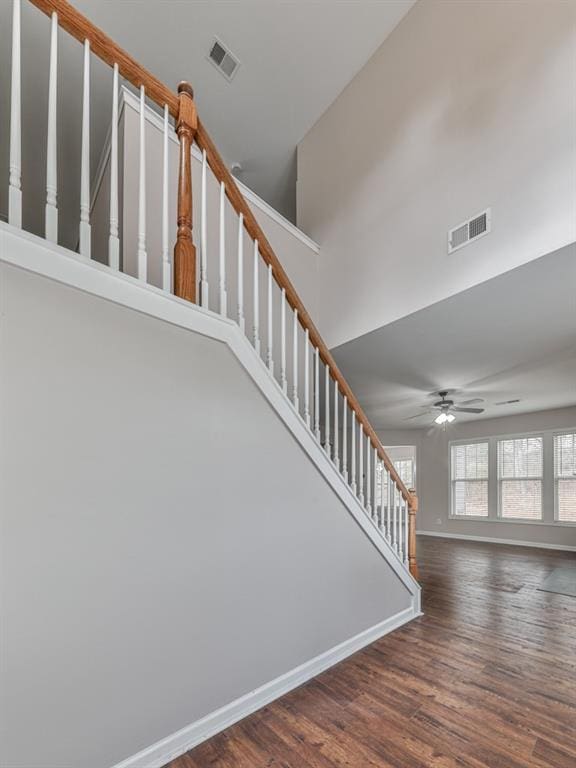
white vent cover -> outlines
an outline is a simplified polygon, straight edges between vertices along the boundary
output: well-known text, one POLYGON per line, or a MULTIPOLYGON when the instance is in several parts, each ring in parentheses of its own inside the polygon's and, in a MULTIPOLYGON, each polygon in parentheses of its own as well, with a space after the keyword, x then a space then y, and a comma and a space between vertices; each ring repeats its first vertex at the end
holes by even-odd
POLYGON ((451 253, 473 241, 489 233, 491 229, 491 209, 489 208, 447 232, 448 234, 448 252, 451 253))
POLYGON ((240 64, 238 58, 218 39, 214 38, 208 57, 208 58, 221 73, 225 77, 230 81, 234 76, 240 64))

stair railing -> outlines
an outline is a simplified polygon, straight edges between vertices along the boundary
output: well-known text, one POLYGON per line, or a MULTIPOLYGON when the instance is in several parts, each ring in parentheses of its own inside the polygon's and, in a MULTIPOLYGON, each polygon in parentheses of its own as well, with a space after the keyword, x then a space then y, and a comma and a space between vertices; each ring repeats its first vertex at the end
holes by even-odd
MULTIPOLYGON (((416 517, 418 502, 415 492, 405 486, 355 396, 338 367, 239 188, 197 114, 192 87, 182 82, 175 94, 65 0, 28 0, 51 18, 48 111, 45 222, 45 239, 58 243, 57 166, 57 85, 58 31, 60 27, 83 44, 82 148, 78 250, 84 256, 91 257, 90 190, 90 59, 93 54, 112 68, 112 114, 110 148, 110 192, 108 266, 120 270, 118 167, 118 92, 120 76, 138 90, 140 97, 137 278, 146 282, 148 270, 146 204, 146 98, 161 110, 164 129, 162 231, 162 288, 185 300, 196 302, 199 287, 199 306, 233 318, 245 333, 247 317, 252 321, 248 336, 265 365, 389 545, 416 578, 416 517), (168 154, 170 118, 174 119, 179 145, 176 242, 171 263, 169 254, 170 226, 168 219, 169 167, 168 154), (219 184, 218 289, 211 299, 207 217, 209 180, 219 184), (202 152, 200 255, 197 274, 196 247, 193 240, 191 147, 194 141, 202 152), (236 309, 231 312, 227 286, 227 271, 230 267, 225 240, 227 202, 237 220, 236 271, 236 309), (247 264, 244 258, 246 236, 252 248, 252 306, 246 307, 245 296, 247 264), (263 276, 258 269, 261 259, 267 268, 263 276), (266 308, 261 300, 263 282, 266 295, 266 308), (290 312, 292 323, 285 319, 290 312)), ((11 105, 10 126, 9 224, 22 227, 21 148, 21 0, 13 0, 11 105)))

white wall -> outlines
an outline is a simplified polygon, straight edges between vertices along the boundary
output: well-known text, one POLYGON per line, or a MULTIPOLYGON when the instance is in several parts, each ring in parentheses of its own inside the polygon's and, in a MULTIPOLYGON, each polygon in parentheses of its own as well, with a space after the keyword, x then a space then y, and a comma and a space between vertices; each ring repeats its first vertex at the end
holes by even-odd
MULTIPOLYGON (((53 765, 62 768, 106 768, 411 605, 411 596, 247 372, 224 343, 13 266, 0 264, 0 377, 1 643, 0 717, 4 732, 0 762, 12 768, 53 765)), ((174 305, 172 312, 196 313, 207 324, 208 315, 63 254, 54 269, 62 282, 70 270, 80 280, 101 281, 114 290, 149 295, 149 306, 174 305)), ((57 249, 13 237, 2 244, 18 242, 18 258, 30 252, 44 270, 57 249)))
POLYGON ((562 526, 539 523, 517 523, 461 520, 450 519, 449 478, 449 440, 474 439, 493 436, 525 433, 543 430, 576 428, 576 407, 567 408, 472 422, 456 423, 446 430, 436 429, 429 435, 420 432, 418 455, 418 476, 419 510, 416 527, 421 531, 487 537, 576 547, 576 526, 562 526))
POLYGON ((559 0, 513 0, 452 2, 448 0, 423 0, 416 5, 302 141, 298 149, 298 225, 322 245, 320 261, 320 328, 328 344, 333 347, 576 240, 576 101, 574 97, 574 72, 576 68, 576 3, 559 0), (488 206, 492 207, 493 233, 450 256, 447 252, 447 230, 488 206))

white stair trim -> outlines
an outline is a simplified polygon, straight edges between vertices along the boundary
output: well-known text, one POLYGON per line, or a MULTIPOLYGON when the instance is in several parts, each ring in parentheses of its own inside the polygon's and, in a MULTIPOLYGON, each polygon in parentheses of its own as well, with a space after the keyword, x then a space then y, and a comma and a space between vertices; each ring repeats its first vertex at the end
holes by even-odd
POLYGON ((413 606, 367 629, 353 637, 215 711, 117 764, 112 768, 160 768, 196 746, 306 682, 322 672, 420 615, 419 611, 413 606))
POLYGON ((0 221, 0 261, 72 287, 142 313, 227 344, 240 363, 347 508, 357 523, 412 595, 417 612, 420 612, 420 587, 370 518, 341 475, 285 395, 277 381, 272 377, 264 361, 256 355, 250 342, 234 321, 169 294, 164 291, 18 228, 0 221))

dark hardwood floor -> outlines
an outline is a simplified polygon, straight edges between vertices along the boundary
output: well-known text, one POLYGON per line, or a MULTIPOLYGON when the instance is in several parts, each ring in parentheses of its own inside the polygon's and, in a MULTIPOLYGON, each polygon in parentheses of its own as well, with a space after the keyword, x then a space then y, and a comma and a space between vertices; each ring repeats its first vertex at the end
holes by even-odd
POLYGON ((374 644, 171 763, 169 768, 366 768, 370 766, 404 768, 576 768, 576 598, 536 590, 553 568, 576 560, 574 553, 419 537, 418 544, 425 615, 374 644))

